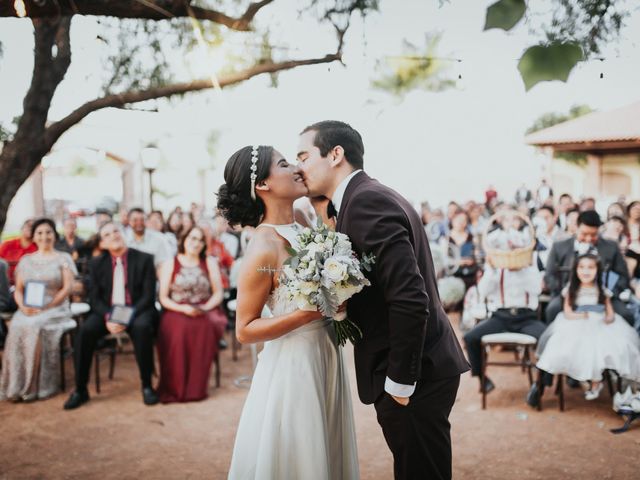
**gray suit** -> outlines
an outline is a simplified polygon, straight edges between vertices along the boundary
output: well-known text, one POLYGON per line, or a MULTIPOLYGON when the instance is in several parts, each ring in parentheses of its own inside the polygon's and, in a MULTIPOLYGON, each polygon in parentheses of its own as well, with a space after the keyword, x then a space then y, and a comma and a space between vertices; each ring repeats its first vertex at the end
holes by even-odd
MULTIPOLYGON (((547 267, 544 279, 546 284, 550 291, 553 298, 547 306, 545 315, 547 324, 551 323, 562 309, 562 303, 561 290, 568 282, 571 267, 576 255, 574 249, 576 238, 573 236, 567 239, 555 242, 552 246, 547 262, 547 267)), ((612 303, 615 311, 622 316, 629 322, 633 322, 632 314, 627 309, 625 304, 616 297, 629 286, 629 278, 627 266, 618 246, 615 242, 599 237, 595 246, 602 263, 605 272, 615 272, 619 277, 612 289, 614 296, 612 303)))

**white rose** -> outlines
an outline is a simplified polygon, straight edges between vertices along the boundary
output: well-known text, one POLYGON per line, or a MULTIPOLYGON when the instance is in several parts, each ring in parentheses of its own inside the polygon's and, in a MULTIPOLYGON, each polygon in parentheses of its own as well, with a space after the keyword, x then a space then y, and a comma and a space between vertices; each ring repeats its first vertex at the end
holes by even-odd
POLYGON ((326 260, 324 264, 323 276, 325 276, 330 280, 335 283, 339 282, 347 278, 347 267, 337 260, 337 259, 333 257, 326 260))
POLYGON ((298 294, 293 299, 298 309, 306 311, 317 311, 317 306, 314 305, 309 302, 309 298, 308 297, 304 295, 298 294))
POLYGON ((363 285, 358 285, 356 286, 347 284, 347 286, 338 288, 335 291, 335 293, 338 298, 338 302, 341 304, 352 297, 354 295, 362 290, 363 285))
POLYGON ((311 234, 312 233, 310 228, 306 227, 305 227, 302 232, 303 235, 307 235, 307 236, 311 234))
POLYGON ((307 296, 313 293, 317 290, 317 286, 315 282, 301 282, 298 288, 303 295, 307 296))
POLYGON ((291 280, 295 279, 295 273, 291 266, 287 265, 283 268, 283 270, 284 274, 287 279, 291 280))
POLYGON ((324 248, 324 243, 310 243, 306 248, 307 252, 308 250, 308 255, 315 257, 316 253, 321 253, 324 251, 325 247, 324 248))
POLYGON ((338 241, 336 243, 335 250, 337 254, 342 255, 348 256, 352 254, 352 245, 347 236, 342 235, 338 237, 338 241))
POLYGON ((324 242, 324 240, 321 234, 316 234, 315 239, 314 237, 314 242, 319 244, 324 242))

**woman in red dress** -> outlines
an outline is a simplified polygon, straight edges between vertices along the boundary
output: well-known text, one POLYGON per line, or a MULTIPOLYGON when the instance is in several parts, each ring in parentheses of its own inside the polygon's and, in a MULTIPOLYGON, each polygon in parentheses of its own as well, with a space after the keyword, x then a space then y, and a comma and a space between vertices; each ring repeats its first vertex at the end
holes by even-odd
POLYGON ((223 297, 220 273, 216 260, 206 256, 206 245, 204 232, 198 227, 191 227, 182 237, 178 246, 178 253, 175 258, 164 263, 161 268, 160 281, 160 301, 164 309, 160 324, 157 345, 160 363, 160 380, 158 392, 162 403, 195 401, 207 398, 209 375, 212 362, 218 353, 218 343, 224 332, 227 320, 220 307, 223 297))

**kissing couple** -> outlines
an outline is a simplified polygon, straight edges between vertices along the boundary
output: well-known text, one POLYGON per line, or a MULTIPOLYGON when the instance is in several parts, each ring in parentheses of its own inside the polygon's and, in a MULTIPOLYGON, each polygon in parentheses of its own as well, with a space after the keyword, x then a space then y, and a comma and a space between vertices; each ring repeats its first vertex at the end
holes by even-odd
POLYGON ((348 380, 342 349, 336 345, 332 324, 321 312, 301 310, 287 294, 278 273, 290 255, 290 248, 298 249, 298 235, 304 226, 294 221, 294 200, 308 195, 319 219, 349 237, 356 255, 372 254, 376 262, 366 276, 371 284, 346 302, 347 316, 361 329, 362 337, 353 344, 358 393, 363 404, 374 404, 378 420, 394 460, 395 479, 449 479, 453 475, 449 417, 459 385, 460 375, 470 368, 440 301, 429 243, 418 213, 403 196, 364 173, 364 145, 360 134, 348 124, 338 121, 322 121, 305 128, 300 135, 296 164, 290 163, 272 146, 247 146, 234 153, 225 165, 224 183, 218 191, 218 209, 230 224, 257 227, 243 257, 238 283, 236 334, 241 343, 264 342, 238 427, 228 479, 259 479, 350 480, 359 478, 355 427, 348 380), (262 316, 265 304, 272 315, 262 316))

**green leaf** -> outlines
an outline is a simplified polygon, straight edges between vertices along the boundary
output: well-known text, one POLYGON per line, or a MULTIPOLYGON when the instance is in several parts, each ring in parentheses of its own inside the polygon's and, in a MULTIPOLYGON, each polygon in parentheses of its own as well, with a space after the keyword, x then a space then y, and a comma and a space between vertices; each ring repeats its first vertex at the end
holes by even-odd
POLYGON ((319 216, 318 215, 317 222, 317 228, 322 228, 323 224, 324 225, 321 217, 319 216))
POLYGON ((579 45, 572 43, 553 43, 547 46, 539 45, 528 48, 522 56, 518 64, 518 69, 524 82, 526 90, 530 90, 533 86, 542 81, 560 80, 566 82, 571 71, 579 61, 583 60, 584 57, 582 49, 579 45))
POLYGON ((298 252, 293 248, 287 245, 286 250, 291 256, 298 256, 298 252))
POLYGON ((484 30, 488 30, 494 28, 499 28, 509 32, 522 18, 526 10, 526 5, 525 0, 499 0, 487 8, 486 18, 484 30))

